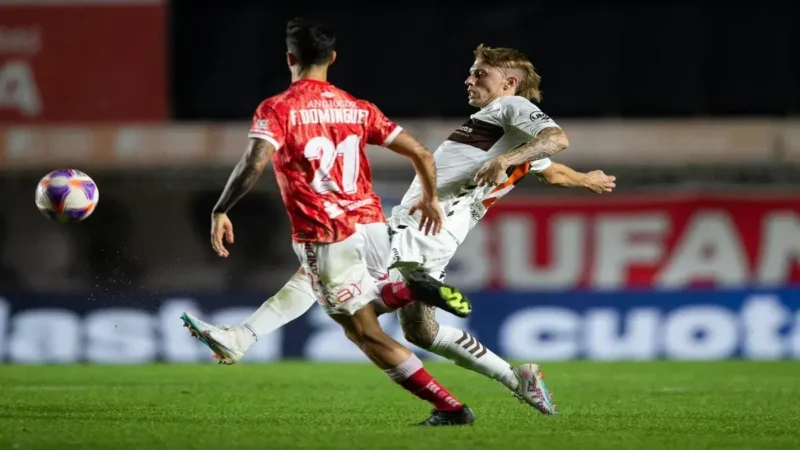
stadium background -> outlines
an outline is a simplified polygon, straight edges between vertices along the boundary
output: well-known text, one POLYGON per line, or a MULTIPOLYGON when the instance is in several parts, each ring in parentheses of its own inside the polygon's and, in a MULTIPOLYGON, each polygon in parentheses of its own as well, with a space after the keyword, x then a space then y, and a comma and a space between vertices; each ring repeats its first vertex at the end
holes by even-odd
MULTIPOLYGON (((303 2, 303 12, 255 2, 224 6, 184 1, 75 1, 69 2, 1 2, 0 7, 0 221, 0 360, 15 363, 209 361, 208 352, 183 331, 178 314, 188 308, 215 322, 237 323, 280 287, 296 269, 287 220, 271 172, 232 212, 237 241, 228 260, 215 258, 208 243, 209 212, 245 144, 249 116, 260 101, 287 86, 283 35, 285 22, 297 12, 324 19, 339 31, 339 57, 330 74, 331 81, 356 95, 370 99, 433 149, 470 114, 463 83, 477 44, 518 47, 527 53, 543 77, 543 110, 565 128, 573 145, 556 159, 583 170, 599 168, 618 176, 618 192, 602 196, 547 187, 529 178, 495 207, 459 251, 448 272, 449 280, 473 293, 476 315, 460 324, 500 354, 525 360, 800 358, 800 67, 791 5, 633 5, 567 2, 532 2, 463 7, 408 4, 408 8, 303 2), (34 186, 45 173, 60 166, 86 170, 99 184, 101 199, 97 210, 87 222, 67 227, 47 221, 33 206, 34 186)), ((288 358, 359 360, 364 357, 317 308, 256 345, 248 361, 288 358)), ((388 209, 399 200, 414 174, 410 166, 382 149, 371 149, 376 185, 388 209)), ((383 323, 399 337, 398 325, 388 316, 383 323)))

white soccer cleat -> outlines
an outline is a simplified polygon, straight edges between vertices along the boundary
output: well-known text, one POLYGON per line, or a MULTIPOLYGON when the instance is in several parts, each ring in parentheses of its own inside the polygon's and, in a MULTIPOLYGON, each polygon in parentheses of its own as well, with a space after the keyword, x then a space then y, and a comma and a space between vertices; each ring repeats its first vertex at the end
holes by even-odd
POLYGON ((519 382, 518 386, 513 395, 521 401, 528 404, 536 409, 543 414, 548 415, 552 415, 557 414, 556 407, 552 402, 552 395, 548 390, 544 382, 544 374, 538 365, 529 363, 520 366, 514 369, 514 373, 519 382))
POLYGON ((218 364, 232 365, 236 363, 244 356, 244 352, 240 350, 233 330, 225 326, 217 326, 209 324, 199 319, 188 312, 184 312, 181 316, 185 327, 189 328, 191 335, 197 338, 215 353, 213 357, 218 360, 218 364))

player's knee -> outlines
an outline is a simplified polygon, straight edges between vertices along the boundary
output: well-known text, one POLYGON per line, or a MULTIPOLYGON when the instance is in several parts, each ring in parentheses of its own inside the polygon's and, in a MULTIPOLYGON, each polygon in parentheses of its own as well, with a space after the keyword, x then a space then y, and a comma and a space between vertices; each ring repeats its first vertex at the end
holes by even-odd
POLYGON ((360 347, 363 341, 362 333, 358 330, 346 329, 345 334, 348 339, 355 344, 360 347))
POLYGON ((382 345, 386 344, 391 338, 379 327, 362 330, 361 335, 362 344, 371 345, 382 345))
POLYGON ((368 349, 377 347, 383 347, 387 345, 387 340, 390 339, 382 330, 358 329, 360 330, 346 330, 345 333, 348 339, 361 349, 364 351, 368 351, 368 349))
POLYGON ((431 321, 431 323, 417 322, 403 324, 403 330, 405 339, 412 344, 423 349, 428 349, 433 345, 438 329, 438 323, 431 321))

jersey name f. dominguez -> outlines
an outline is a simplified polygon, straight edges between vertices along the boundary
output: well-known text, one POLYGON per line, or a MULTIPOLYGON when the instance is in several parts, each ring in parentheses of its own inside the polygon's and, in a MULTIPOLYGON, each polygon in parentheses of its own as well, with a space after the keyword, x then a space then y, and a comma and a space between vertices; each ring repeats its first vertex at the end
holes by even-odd
MULTIPOLYGON (((559 127, 554 121, 527 99, 518 96, 498 98, 479 111, 471 115, 469 120, 451 134, 434 152, 437 169, 437 190, 441 206, 446 217, 443 228, 455 236, 459 244, 463 241, 470 229, 481 219, 492 204, 510 191, 529 171, 540 172, 552 165, 548 158, 510 168, 504 182, 497 186, 478 186, 474 179, 479 169, 490 159, 510 151, 528 142, 547 127, 559 127)), ((408 210, 422 195, 420 179, 416 177, 399 205, 392 209, 392 218, 413 224, 416 218, 408 216, 408 210)))

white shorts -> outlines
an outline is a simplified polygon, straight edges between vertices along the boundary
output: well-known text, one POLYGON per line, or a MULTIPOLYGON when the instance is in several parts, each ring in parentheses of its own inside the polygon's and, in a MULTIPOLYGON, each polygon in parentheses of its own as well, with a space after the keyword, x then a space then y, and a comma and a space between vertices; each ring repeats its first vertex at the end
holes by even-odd
POLYGON ((328 314, 343 314, 352 315, 373 300, 380 298, 378 281, 386 278, 391 254, 390 245, 389 229, 386 223, 358 224, 355 233, 343 241, 330 244, 300 243, 294 242, 293 247, 304 269, 309 276, 318 302, 328 314))
MULTIPOLYGON (((390 219, 389 224, 393 230, 390 265, 397 261, 418 262, 427 270, 431 276, 441 281, 445 279, 445 268, 454 255, 458 248, 458 243, 454 236, 444 229, 436 235, 426 234, 419 230, 417 224, 411 224, 406 221, 394 219, 390 219)), ((390 274, 391 281, 399 281, 403 279, 398 271, 394 270, 390 274)))

